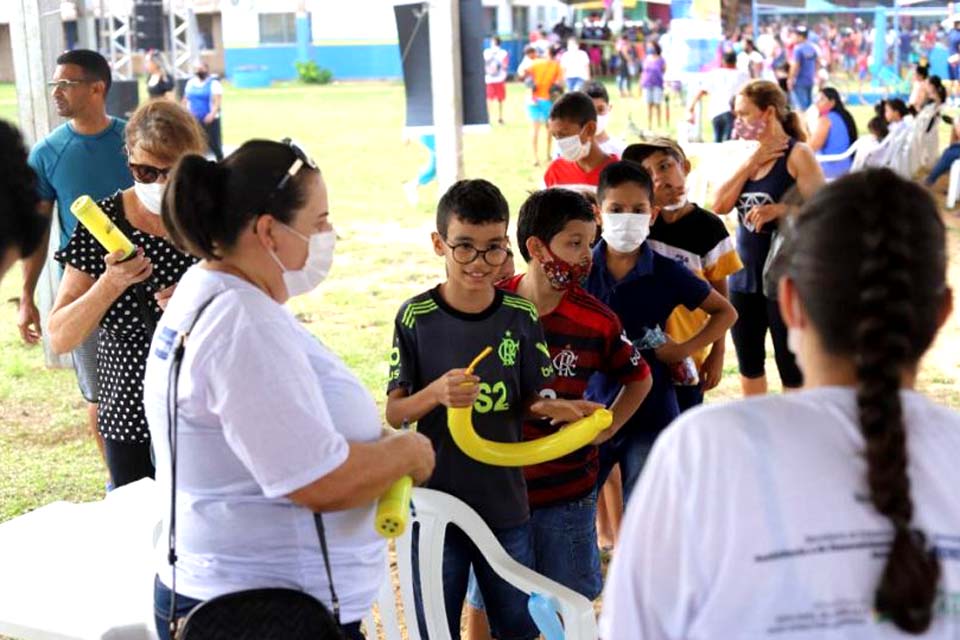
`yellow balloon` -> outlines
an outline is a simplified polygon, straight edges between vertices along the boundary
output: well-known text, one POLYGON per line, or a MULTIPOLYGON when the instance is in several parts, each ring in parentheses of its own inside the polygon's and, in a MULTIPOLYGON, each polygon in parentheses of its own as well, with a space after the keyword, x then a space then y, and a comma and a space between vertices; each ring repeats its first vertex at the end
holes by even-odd
POLYGON ((84 195, 77 198, 70 206, 71 211, 109 253, 113 253, 121 249, 124 253, 124 259, 130 258, 137 249, 120 229, 113 223, 92 198, 84 195))
POLYGON ((411 476, 405 476, 394 482, 390 488, 379 500, 375 520, 375 526, 378 533, 385 538, 396 538, 404 533, 410 512, 410 501, 413 482, 411 476))
POLYGON ((471 458, 490 465, 511 467, 528 466, 556 459, 579 449, 593 441, 597 435, 611 425, 613 417, 612 412, 606 409, 599 409, 589 416, 565 426, 556 433, 531 441, 516 443, 497 442, 485 439, 476 433, 472 421, 472 406, 462 408, 447 408, 448 424, 452 438, 459 448, 471 458))

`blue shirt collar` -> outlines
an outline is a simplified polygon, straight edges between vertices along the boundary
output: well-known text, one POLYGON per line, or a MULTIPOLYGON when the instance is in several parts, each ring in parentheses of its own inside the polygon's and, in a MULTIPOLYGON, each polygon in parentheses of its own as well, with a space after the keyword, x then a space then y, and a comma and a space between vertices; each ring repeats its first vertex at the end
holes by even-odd
POLYGON ((649 275, 653 272, 654 253, 645 242, 641 245, 640 252, 635 265, 621 281, 615 281, 606 266, 606 242, 602 238, 593 249, 593 261, 594 269, 597 270, 604 288, 610 289, 617 285, 625 283, 644 276, 649 275))

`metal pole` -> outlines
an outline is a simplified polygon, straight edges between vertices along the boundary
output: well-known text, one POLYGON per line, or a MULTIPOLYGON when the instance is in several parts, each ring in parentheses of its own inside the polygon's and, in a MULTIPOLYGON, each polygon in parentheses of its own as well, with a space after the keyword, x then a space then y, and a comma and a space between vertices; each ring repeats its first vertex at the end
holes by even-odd
POLYGON ((757 9, 757 0, 751 0, 751 13, 753 33, 752 35, 754 43, 756 43, 759 36, 759 15, 757 9))
POLYGON ((459 0, 431 0, 429 4, 429 32, 433 118, 436 145, 438 186, 442 193, 463 176, 462 136, 463 111, 459 19, 459 0))

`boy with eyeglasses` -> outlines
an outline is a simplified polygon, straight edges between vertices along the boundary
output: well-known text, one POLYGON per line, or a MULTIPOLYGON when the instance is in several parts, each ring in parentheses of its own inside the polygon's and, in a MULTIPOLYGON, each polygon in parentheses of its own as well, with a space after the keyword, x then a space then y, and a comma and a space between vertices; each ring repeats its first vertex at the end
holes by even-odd
MULTIPOLYGON (((463 180, 453 185, 438 202, 436 231, 432 233, 434 252, 445 259, 447 281, 405 302, 397 314, 388 385, 387 420, 395 426, 417 421, 418 430, 432 440, 436 453, 436 466, 427 486, 450 494, 464 501, 481 516, 510 556, 530 568, 535 563, 525 480, 521 468, 495 467, 470 458, 454 444, 447 425, 447 407, 473 407, 473 425, 482 437, 503 442, 521 442, 523 419, 534 414, 559 422, 577 419, 592 411, 593 403, 539 399, 537 392, 553 379, 551 359, 534 303, 494 287, 508 256, 508 204, 497 187, 484 180, 463 180), (477 368, 474 376, 464 368, 488 345, 494 350, 477 368)), ((498 577, 466 534, 451 526, 445 537, 443 581, 446 612, 451 636, 459 639, 461 613, 471 565, 490 614, 490 622, 495 638, 537 638, 538 632, 527 612, 527 596, 498 577)))

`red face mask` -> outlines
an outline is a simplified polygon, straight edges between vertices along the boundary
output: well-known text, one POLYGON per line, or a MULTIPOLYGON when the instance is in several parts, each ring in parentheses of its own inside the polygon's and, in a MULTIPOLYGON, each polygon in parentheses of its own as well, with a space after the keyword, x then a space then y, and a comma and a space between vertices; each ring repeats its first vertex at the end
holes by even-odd
POLYGON ((547 245, 547 251, 553 260, 541 263, 545 274, 552 288, 558 291, 566 291, 577 286, 583 286, 590 272, 592 264, 591 259, 588 257, 576 265, 568 263, 555 255, 547 245))

